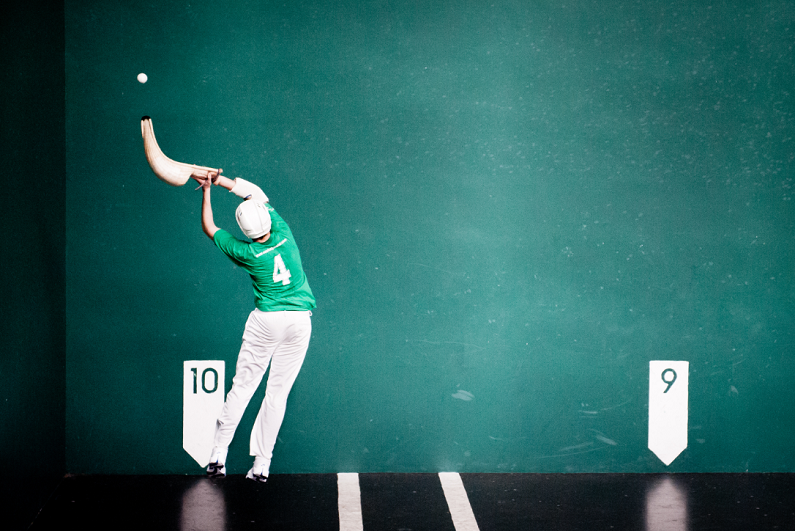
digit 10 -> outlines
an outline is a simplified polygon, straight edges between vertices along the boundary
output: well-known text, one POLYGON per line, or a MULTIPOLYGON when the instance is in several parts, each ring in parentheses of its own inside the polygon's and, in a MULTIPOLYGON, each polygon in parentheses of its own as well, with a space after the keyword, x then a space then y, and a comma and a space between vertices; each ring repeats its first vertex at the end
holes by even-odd
POLYGON ((663 371, 661 377, 664 383, 668 384, 666 389, 665 389, 664 393, 667 393, 676 380, 677 376, 676 372, 673 369, 669 368, 663 371), (670 372, 672 376, 670 380, 666 379, 666 374, 670 372))
MULTIPOLYGON (((218 387, 218 374, 216 370, 212 368, 206 368, 202 373, 202 390, 206 393, 210 394, 216 391, 218 387), (213 374, 214 378, 214 384, 212 389, 208 389, 206 385, 206 377, 208 373, 213 374)), ((191 370, 193 373, 193 393, 196 394, 197 392, 198 380, 198 368, 192 368, 191 370)))

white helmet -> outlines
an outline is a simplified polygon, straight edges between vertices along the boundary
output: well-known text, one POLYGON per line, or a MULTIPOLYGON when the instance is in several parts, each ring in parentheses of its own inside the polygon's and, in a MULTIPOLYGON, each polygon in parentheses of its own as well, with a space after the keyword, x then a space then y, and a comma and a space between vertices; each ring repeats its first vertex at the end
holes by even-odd
POLYGON ((264 203, 254 200, 248 200, 241 203, 236 210, 236 219, 241 229, 245 235, 253 240, 261 237, 270 231, 271 227, 271 219, 267 208, 264 203))

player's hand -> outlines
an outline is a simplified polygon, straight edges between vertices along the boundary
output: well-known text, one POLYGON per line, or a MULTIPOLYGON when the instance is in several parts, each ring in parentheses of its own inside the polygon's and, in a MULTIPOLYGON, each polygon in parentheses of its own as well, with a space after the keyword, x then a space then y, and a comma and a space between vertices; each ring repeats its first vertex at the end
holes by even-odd
POLYGON ((217 180, 219 175, 223 170, 202 170, 196 169, 190 176, 200 184, 196 189, 209 187, 217 180))
POLYGON ((207 180, 209 172, 205 170, 199 170, 197 169, 192 173, 190 177, 195 180, 201 185, 203 184, 205 180, 207 180))
POLYGON ((202 183, 202 188, 208 188, 212 186, 212 185, 217 179, 221 170, 216 171, 211 171, 207 172, 207 177, 202 183))

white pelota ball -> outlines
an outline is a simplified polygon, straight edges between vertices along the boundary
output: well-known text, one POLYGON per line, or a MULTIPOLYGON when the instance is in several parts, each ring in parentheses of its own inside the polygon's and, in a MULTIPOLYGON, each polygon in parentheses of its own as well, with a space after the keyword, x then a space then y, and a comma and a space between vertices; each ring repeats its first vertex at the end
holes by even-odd
POLYGON ((138 73, 137 80, 141 83, 146 83, 148 79, 147 75, 144 73, 140 73, 139 75, 138 73))

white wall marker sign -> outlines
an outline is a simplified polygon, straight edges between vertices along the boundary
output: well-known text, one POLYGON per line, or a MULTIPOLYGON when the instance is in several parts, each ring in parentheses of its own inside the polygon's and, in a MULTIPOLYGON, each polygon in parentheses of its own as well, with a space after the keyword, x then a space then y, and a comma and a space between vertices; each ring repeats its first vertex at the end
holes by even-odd
POLYGON ((673 462, 688 445, 688 395, 689 361, 650 361, 649 384, 649 405, 648 448, 667 466, 673 462))
POLYGON ((213 445, 216 422, 221 412, 225 397, 225 366, 223 361, 184 361, 183 372, 183 448, 200 466, 204 467, 208 464, 213 445))

